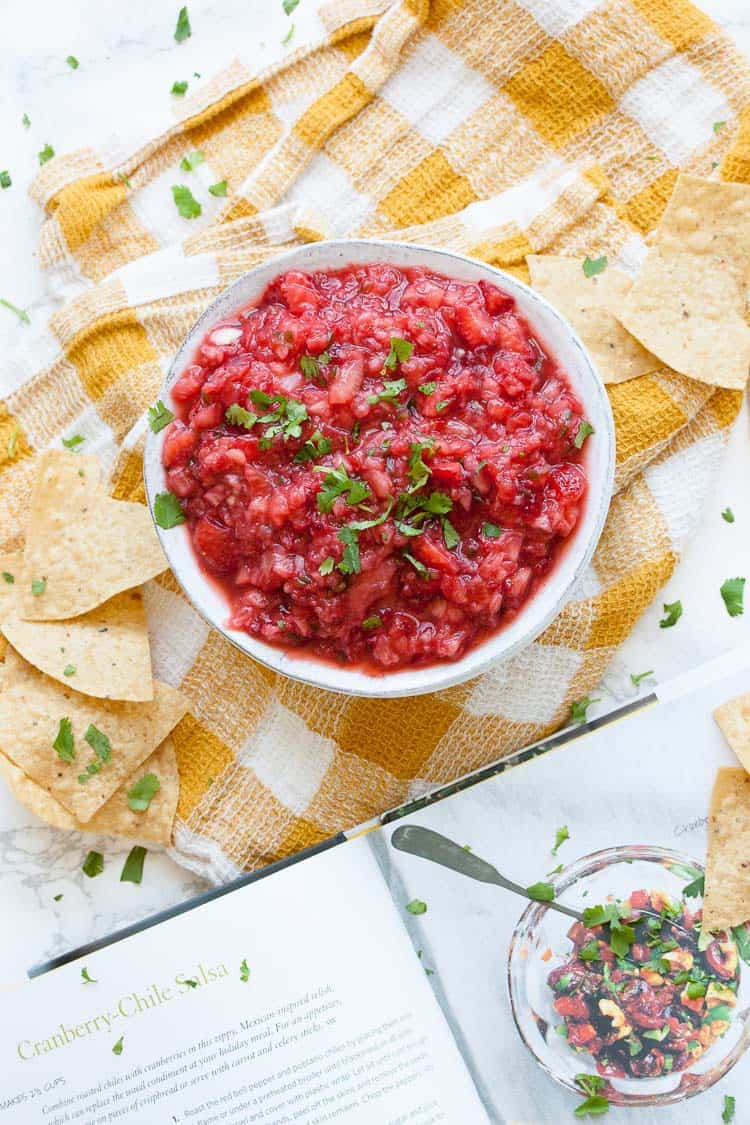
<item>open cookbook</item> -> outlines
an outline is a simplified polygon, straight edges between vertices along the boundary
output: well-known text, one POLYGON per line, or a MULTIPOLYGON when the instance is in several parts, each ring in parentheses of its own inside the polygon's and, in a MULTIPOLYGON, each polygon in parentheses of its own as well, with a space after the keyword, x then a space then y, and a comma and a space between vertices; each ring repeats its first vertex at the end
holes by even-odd
POLYGON ((314 850, 32 971, 33 981, 4 996, 0 1029, 0 1122, 161 1123, 350 1123, 358 1125, 550 1123, 607 1113, 619 1121, 623 1105, 640 1105, 639 1122, 746 1120, 750 1086, 750 936, 732 913, 748 892, 747 877, 734 866, 750 835, 749 785, 715 717, 742 756, 742 711, 733 701, 750 689, 749 652, 721 658, 580 729, 564 733, 314 850), (703 874, 709 849, 707 911, 733 921, 724 932, 702 933, 703 874), (504 878, 521 886, 527 900, 500 885, 504 878))

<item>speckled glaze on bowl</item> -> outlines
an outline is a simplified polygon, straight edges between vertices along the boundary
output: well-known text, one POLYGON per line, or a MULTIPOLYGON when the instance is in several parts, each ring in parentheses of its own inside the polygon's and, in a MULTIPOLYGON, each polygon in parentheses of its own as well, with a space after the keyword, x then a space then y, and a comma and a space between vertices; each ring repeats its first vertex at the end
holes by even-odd
MULTIPOLYGON (((186 524, 158 533, 171 568, 190 602, 209 624, 250 657, 287 676, 321 688, 356 695, 385 698, 422 694, 446 688, 481 674, 493 664, 514 655, 536 638, 557 614, 589 562, 603 528, 611 496, 614 468, 614 425, 606 392, 592 361, 571 325, 545 299, 511 276, 480 262, 455 253, 412 244, 370 240, 340 240, 318 242, 287 252, 245 274, 219 295, 195 324, 175 356, 159 397, 172 409, 171 387, 191 360, 204 335, 222 319, 259 299, 269 282, 288 269, 322 270, 380 261, 396 266, 423 267, 463 281, 488 280, 509 293, 541 342, 559 362, 595 431, 586 442, 584 463, 588 479, 588 494, 581 517, 550 575, 512 621, 456 661, 375 674, 309 657, 303 650, 288 652, 228 626, 229 608, 219 588, 205 577, 194 555, 186 524)), ((155 496, 167 487, 161 457, 165 431, 155 434, 147 432, 144 467, 147 498, 152 511, 155 496)))

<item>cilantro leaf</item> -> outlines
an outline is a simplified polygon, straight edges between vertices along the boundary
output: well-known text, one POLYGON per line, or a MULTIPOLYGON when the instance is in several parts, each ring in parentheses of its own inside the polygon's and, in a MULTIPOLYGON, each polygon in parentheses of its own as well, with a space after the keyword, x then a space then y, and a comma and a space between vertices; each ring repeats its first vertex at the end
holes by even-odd
POLYGON ((541 881, 526 887, 526 893, 529 898, 535 901, 553 901, 555 897, 554 887, 550 883, 541 881))
POLYGON ((69 718, 62 718, 59 722, 58 731, 53 744, 53 749, 55 749, 60 759, 66 762, 72 762, 75 757, 75 743, 72 728, 72 724, 69 718))
POLYGON ((137 812, 143 812, 148 810, 151 801, 161 789, 160 781, 154 773, 148 773, 137 781, 127 793, 127 802, 130 809, 137 812))
POLYGON ((592 704, 601 701, 598 699, 592 699, 588 697, 584 697, 581 699, 573 702, 571 706, 571 717, 573 721, 582 724, 587 721, 587 710, 592 704))
POLYGON ((38 154, 38 161, 40 166, 42 166, 47 162, 54 157, 55 153, 53 147, 48 143, 46 143, 43 148, 38 154))
POLYGON ((210 194, 216 197, 227 197, 228 183, 226 179, 225 179, 207 187, 210 194))
POLYGON ((72 55, 66 57, 66 61, 70 68, 74 70, 78 68, 80 64, 77 58, 72 55))
POLYGON ((582 265, 583 273, 586 278, 590 278, 601 273, 607 268, 608 260, 606 255, 602 255, 600 258, 592 259, 586 255, 582 265))
POLYGON ((317 502, 319 510, 325 513, 330 512, 335 500, 346 493, 347 503, 351 506, 356 506, 370 496, 370 489, 363 481, 349 476, 347 471, 342 465, 332 468, 315 466, 314 471, 326 472, 321 490, 317 495, 317 502))
POLYGON ((585 926, 589 928, 614 922, 619 922, 621 915, 621 909, 617 903, 609 903, 605 905, 597 905, 583 909, 583 921, 585 926))
POLYGON ((403 552, 402 557, 410 563, 421 577, 427 577, 429 573, 428 567, 427 567, 420 561, 407 552, 403 552))
POLYGON ((443 400, 436 403, 435 408, 437 412, 441 412, 449 406, 451 399, 447 400, 443 400))
POLYGON ((250 970, 246 958, 242 960, 240 967, 240 978, 241 982, 246 983, 249 981, 250 975, 250 970))
POLYGON ((282 0, 282 6, 284 11, 287 16, 291 15, 298 5, 300 0, 282 0))
POLYGON ((382 619, 377 615, 372 615, 363 620, 362 624, 362 628, 366 630, 371 630, 380 627, 382 624, 382 619))
POLYGON ((747 964, 750 965, 750 929, 746 923, 732 928, 732 936, 737 946, 740 958, 747 964))
POLYGON ((334 568, 335 562, 333 556, 327 556, 321 563, 318 569, 320 574, 324 576, 331 574, 334 568))
POLYGON ((461 538, 453 525, 444 515, 441 519, 441 524, 445 546, 451 551, 460 544, 461 538))
POLYGON ((427 912, 427 904, 423 901, 415 898, 406 904, 406 910, 413 915, 421 915, 427 912))
POLYGON ((407 385, 405 379, 401 378, 400 379, 384 382, 384 389, 380 392, 368 395, 366 400, 370 404, 376 404, 382 401, 395 401, 399 394, 406 390, 407 385))
POLYGON ((390 337, 390 348, 384 364, 385 368, 392 371, 396 369, 397 363, 405 362, 412 356, 414 344, 404 339, 395 337, 390 337))
POLYGON ((30 317, 27 311, 18 307, 6 299, 0 297, 0 304, 16 315, 23 323, 30 324, 31 322, 30 317))
POLYGON ((12 186, 12 179, 9 172, 6 170, 2 170, 4 171, 0 171, 0 188, 6 189, 12 186))
POLYGON ((46 577, 41 579, 33 579, 31 583, 31 592, 33 596, 41 596, 46 591, 46 577))
POLYGON ((61 440, 64 447, 74 452, 78 447, 84 443, 85 439, 82 435, 76 434, 68 438, 62 438, 61 440))
POLYGON ((728 507, 722 511, 721 516, 724 521, 731 524, 735 522, 735 517, 733 511, 730 507, 728 507))
POLYGON ((2 577, 5 582, 9 584, 14 584, 15 580, 14 575, 7 571, 2 571, 2 577))
POLYGON ((580 960, 589 961, 601 960, 599 952, 599 943, 597 939, 592 939, 580 948, 579 953, 580 960))
POLYGON ((71 664, 67 664, 63 671, 63 675, 66 677, 74 676, 77 670, 75 665, 71 664))
POLYGON ((183 6, 179 11, 176 27, 174 33, 174 38, 177 43, 181 43, 192 35, 187 6, 183 6))
POLYGON ((325 437, 316 429, 311 436, 305 442, 293 459, 298 462, 303 462, 324 456, 331 452, 331 440, 325 437))
POLYGON ((124 1036, 121 1036, 115 1043, 112 1048, 112 1053, 118 1056, 122 1055, 123 1051, 124 1043, 124 1036))
POLYGON ((82 865, 82 871, 88 878, 93 878, 101 874, 104 868, 104 859, 101 853, 91 850, 87 855, 82 865))
POLYGON ((635 687, 638 687, 643 680, 654 675, 654 670, 649 670, 638 674, 631 673, 630 676, 631 681, 635 687))
POLYGON ((156 404, 148 408, 148 424, 153 433, 158 433, 174 420, 174 415, 165 405, 160 398, 156 404))
POLYGON ((31 120, 28 114, 24 113, 22 117, 22 122, 23 126, 27 129, 31 126, 31 120))
POLYGON ((163 529, 170 529, 185 522, 186 518, 177 497, 168 491, 157 494, 154 500, 154 517, 157 525, 163 529))
POLYGON ((722 585, 720 589, 720 593, 728 613, 730 617, 736 617, 742 615, 744 611, 743 599, 746 579, 743 577, 737 577, 732 579, 727 579, 722 585))
POLYGON ((603 1078, 599 1076, 586 1073, 579 1073, 574 1076, 574 1080, 579 1087, 588 1095, 593 1095, 599 1092, 603 1087, 605 1083, 603 1078))
POLYGON ((145 858, 147 854, 147 849, 141 846, 134 846, 129 853, 125 861, 120 877, 120 881, 125 882, 131 882, 135 884, 140 884, 142 880, 143 870, 145 858))
POLYGON ((53 901, 58 902, 62 900, 64 896, 62 893, 60 893, 53 896, 53 901))
POLYGON ((498 538, 502 535, 503 529, 494 523, 486 522, 482 526, 482 532, 485 538, 492 539, 498 538))
POLYGON ((419 392, 427 396, 431 396, 435 392, 437 385, 436 381, 430 381, 419 386, 418 388, 419 392))
POLYGON ((588 1097, 578 1105, 574 1111, 574 1116, 581 1118, 588 1116, 594 1117, 603 1115, 607 1113, 609 1108, 609 1102, 607 1098, 602 1095, 597 1094, 588 1097))
POLYGON ((109 738, 93 724, 90 724, 84 735, 84 739, 94 751, 97 757, 104 763, 108 763, 111 758, 111 744, 109 738))
POLYGON ((192 171, 198 166, 205 161, 205 157, 203 153, 199 148, 181 158, 180 165, 181 170, 188 172, 192 171))
POLYGON ((372 528, 381 525, 389 516, 393 503, 392 498, 388 503, 386 509, 377 517, 367 520, 353 521, 346 525, 352 531, 358 532, 372 528))
POLYGON ((726 120, 720 120, 713 123, 713 130, 716 135, 723 129, 726 124, 726 120))
POLYGON ((290 43, 295 31, 295 25, 292 23, 290 26, 288 31, 284 37, 281 41, 282 45, 287 45, 290 43))
POLYGON ((171 189, 174 201, 180 215, 186 219, 191 219, 199 217, 202 212, 201 204, 195 200, 189 187, 182 185, 173 185, 171 189))
POLYGON ((704 892, 705 876, 700 874, 697 878, 683 887, 682 895, 686 897, 693 898, 703 896, 704 892))
POLYGON ((660 628, 666 628, 673 627, 683 614, 683 607, 681 601, 678 600, 673 603, 664 603, 663 608, 666 615, 659 623, 660 628))
POLYGON ((225 410, 225 419, 231 424, 239 426, 249 430, 253 427, 258 420, 258 415, 245 409, 237 404, 233 404, 225 410))
POLYGON ((722 1115, 722 1122, 727 1125, 733 1121, 735 1115, 736 1103, 736 1097, 729 1095, 724 1095, 724 1101, 722 1115))
POLYGON ((188 88, 188 80, 174 80, 170 93, 175 96, 184 96, 188 88))
POLYGON ((556 856, 559 848, 564 842, 570 839, 569 831, 567 825, 563 825, 556 829, 555 840, 554 846, 551 850, 551 855, 556 856))
POLYGON ((338 531, 338 538, 344 545, 344 551, 342 559, 338 564, 338 568, 342 573, 350 575, 360 573, 361 567, 357 531, 353 529, 348 524, 338 531))
POLYGON ((431 452, 433 447, 432 441, 409 444, 408 475, 412 483, 409 491, 412 492, 423 487, 428 481, 431 471, 424 461, 423 454, 427 451, 431 452))
POLYGON ((81 970, 81 977, 84 983, 97 983, 96 979, 91 977, 85 965, 81 970))
POLYGON ((573 443, 575 447, 580 450, 583 446, 586 438, 596 432, 587 420, 581 420, 573 443))

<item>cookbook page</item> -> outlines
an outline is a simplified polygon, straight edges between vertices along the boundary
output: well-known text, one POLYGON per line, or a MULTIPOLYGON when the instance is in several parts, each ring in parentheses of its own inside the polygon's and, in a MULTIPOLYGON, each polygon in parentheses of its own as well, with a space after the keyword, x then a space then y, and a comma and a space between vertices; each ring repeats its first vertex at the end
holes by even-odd
POLYGON ((235 1122, 380 1125, 487 1122, 487 1117, 365 841, 351 841, 56 970, 5 996, 0 1024, 0 1122, 55 1125, 75 1120, 86 1125, 235 1122))
POLYGON ((709 799, 718 767, 738 765, 712 717, 714 707, 750 689, 750 653, 666 686, 664 700, 388 825, 370 839, 429 977, 493 1121, 543 1125, 568 1119, 588 1094, 609 1099, 609 1120, 627 1116, 617 1101, 639 1106, 639 1123, 722 1121, 725 1095, 736 1098, 737 1121, 750 1111, 750 1062, 747 1058, 750 969, 734 951, 729 962, 718 946, 697 950, 696 912, 700 909, 709 799), (675 931, 646 917, 635 927, 634 942, 619 959, 589 931, 567 936, 574 922, 494 885, 479 882, 394 846, 394 832, 417 826, 433 829, 495 866, 503 875, 543 896, 553 886, 558 901, 581 910, 635 894, 632 904, 654 912, 665 905, 652 891, 663 891, 688 911, 677 919, 689 929, 675 931), (527 907, 542 919, 520 924, 527 907), (582 1089, 575 1076, 582 1073, 595 1079, 582 1089))

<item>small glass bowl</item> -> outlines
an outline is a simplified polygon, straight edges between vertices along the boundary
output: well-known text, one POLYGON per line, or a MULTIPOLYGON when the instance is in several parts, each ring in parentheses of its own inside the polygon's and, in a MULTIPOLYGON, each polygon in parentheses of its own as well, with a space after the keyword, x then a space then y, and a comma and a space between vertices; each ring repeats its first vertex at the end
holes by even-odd
MULTIPOLYGON (((584 1052, 575 1052, 554 1029, 562 1020, 551 1005, 555 995, 546 982, 550 971, 570 958, 573 947, 566 934, 574 920, 549 909, 545 903, 531 903, 521 917, 511 938, 508 966, 508 982, 512 1012, 520 1037, 541 1067, 554 1079, 582 1097, 574 1076, 579 1073, 597 1074, 595 1059, 584 1052), (546 961, 541 958, 549 950, 553 951, 546 961)), ((633 890, 662 890, 675 901, 681 901, 683 887, 694 878, 685 869, 704 870, 695 860, 677 852, 652 846, 627 845, 604 850, 584 856, 562 871, 554 881, 556 898, 579 911, 615 898, 623 901, 633 890)), ((707 1090, 732 1068, 750 1044, 750 966, 741 965, 737 1004, 728 1031, 686 1070, 653 1078, 608 1078, 607 1096, 611 1104, 627 1106, 656 1106, 673 1104, 707 1090)), ((696 911, 702 900, 690 899, 690 908, 696 911)))

